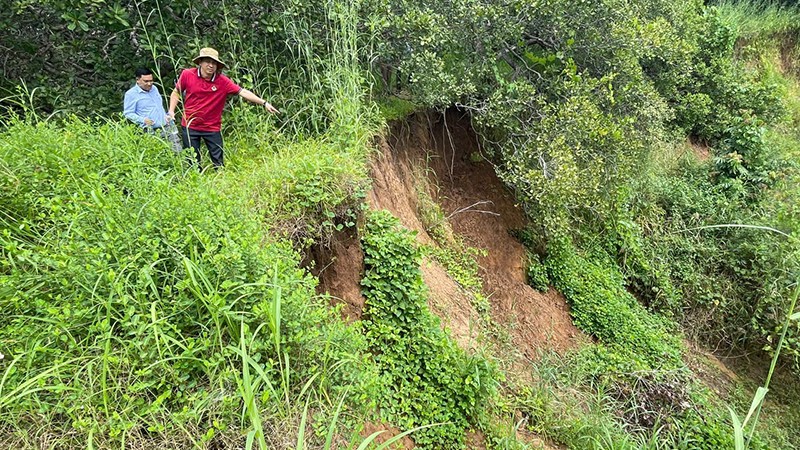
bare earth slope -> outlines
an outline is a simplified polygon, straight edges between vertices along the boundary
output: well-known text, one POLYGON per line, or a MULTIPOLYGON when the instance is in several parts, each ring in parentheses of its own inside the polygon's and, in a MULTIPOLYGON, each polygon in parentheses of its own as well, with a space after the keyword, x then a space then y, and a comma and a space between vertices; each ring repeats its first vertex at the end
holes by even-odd
MULTIPOLYGON (((438 245, 426 231, 421 216, 419 190, 424 189, 441 207, 453 231, 470 246, 483 250, 484 256, 478 256, 479 274, 483 283, 483 294, 490 300, 489 315, 495 329, 507 335, 506 347, 513 350, 511 370, 524 378, 529 374, 529 362, 536 359, 541 351, 552 350, 561 353, 589 340, 572 323, 564 296, 552 289, 546 293, 540 293, 526 284, 525 273, 526 258, 525 249, 509 232, 525 226, 525 216, 495 173, 492 165, 479 156, 478 143, 468 119, 451 115, 416 115, 392 126, 388 138, 379 141, 380 152, 373 159, 371 170, 373 186, 367 198, 370 209, 386 209, 401 220, 402 225, 417 232, 417 239, 421 244, 438 245)), ((360 294, 360 281, 363 274, 363 255, 356 232, 352 230, 335 235, 329 246, 314 248, 310 255, 320 280, 319 291, 329 293, 336 303, 342 303, 344 314, 351 320, 360 320, 365 298, 360 294)), ((468 293, 464 291, 436 261, 426 259, 420 267, 429 293, 429 305, 462 348, 470 352, 477 347, 482 325, 468 293)), ((484 448, 482 436, 470 435, 470 448, 484 448)), ((528 435, 519 437, 524 441, 548 448, 540 439, 528 435)), ((411 441, 403 443, 405 448, 413 448, 411 441)))
MULTIPOLYGON (((565 299, 553 289, 543 295, 525 283, 525 249, 508 231, 525 226, 524 215, 495 173, 491 164, 480 158, 478 144, 468 119, 451 115, 417 115, 393 126, 388 138, 380 143, 380 154, 375 157, 371 169, 373 188, 368 197, 370 208, 390 210, 404 226, 417 232, 417 239, 422 243, 433 244, 434 240, 427 234, 418 215, 419 210, 417 189, 423 186, 442 208, 454 232, 462 237, 468 245, 485 250, 485 256, 478 256, 484 295, 489 296, 491 320, 509 333, 511 344, 527 359, 535 359, 539 350, 554 349, 560 352, 574 347, 585 338, 572 323, 565 299), (420 174, 428 177, 427 183, 420 183, 420 174)), ((315 257, 320 275, 320 290, 328 292, 345 303, 345 312, 351 319, 359 319, 363 303, 358 284, 364 268, 357 237, 342 233, 328 249, 320 250, 315 257)), ((421 268, 430 293, 430 305, 463 348, 468 349, 476 345, 478 316, 467 295, 435 261, 425 261, 421 268)))

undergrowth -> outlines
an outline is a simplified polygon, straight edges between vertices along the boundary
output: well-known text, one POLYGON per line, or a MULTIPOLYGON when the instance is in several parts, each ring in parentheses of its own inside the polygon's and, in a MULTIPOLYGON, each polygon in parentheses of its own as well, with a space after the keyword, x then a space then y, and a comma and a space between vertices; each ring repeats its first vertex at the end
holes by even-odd
POLYGON ((159 141, 125 125, 74 120, 60 127, 47 123, 12 122, 0 138, 2 198, 0 288, 4 319, 0 324, 0 344, 6 359, 0 391, 5 434, 0 439, 13 447, 44 430, 63 447, 89 442, 101 448, 149 439, 154 447, 191 442, 241 443, 239 428, 256 425, 241 415, 243 361, 260 379, 253 392, 268 418, 292 415, 302 384, 312 382, 320 413, 331 406, 328 397, 340 395, 345 385, 353 385, 348 401, 368 405, 374 383, 363 337, 314 296, 315 281, 298 267, 300 258, 289 240, 264 237, 262 217, 247 206, 248 192, 225 180, 227 174, 207 176, 181 170, 181 161, 159 141))
MULTIPOLYGON (((770 2, 689 1, 492 3, 448 2, 311 2, 302 0, 194 5, 188 23, 179 8, 79 1, 23 2, 0 12, 0 33, 7 45, 0 146, 0 352, 4 355, 0 385, 0 440, 8 447, 115 448, 125 446, 227 448, 329 446, 339 424, 349 433, 377 406, 385 420, 408 431, 420 426, 417 442, 421 448, 463 448, 466 428, 484 428, 491 446, 510 436, 491 432, 491 402, 523 414, 530 428, 573 448, 730 448, 735 443, 726 412, 688 379, 677 322, 689 337, 713 346, 778 355, 798 372, 800 329, 788 294, 797 277, 799 101, 797 8, 770 2), (561 365, 542 366, 535 385, 516 387, 507 407, 492 392, 502 377, 487 358, 458 350, 428 310, 418 268, 422 252, 386 213, 370 214, 364 228, 366 309, 362 325, 347 325, 314 293, 315 281, 299 267, 298 249, 360 221, 369 143, 382 120, 401 119, 416 107, 453 107, 471 113, 481 148, 516 195, 543 240, 530 246, 529 283, 542 290, 552 284, 566 295, 576 324, 598 341, 561 365), (228 56, 232 78, 275 101, 285 115, 267 118, 234 102, 224 119, 229 165, 221 173, 191 173, 156 139, 118 122, 86 118, 113 109, 117 92, 130 85, 131 66, 149 58, 164 93, 171 88, 170 76, 204 45, 216 45, 228 56), (679 145, 691 154, 664 162, 679 145)), ((483 315, 488 311, 472 251, 448 230, 443 212, 431 200, 424 225, 440 246, 427 249, 473 297, 483 315)), ((750 445, 793 445, 789 436, 750 445)), ((788 413, 780 425, 791 431, 798 420, 788 413)), ((738 410, 747 410, 747 400, 733 399, 738 410)))
POLYGON ((429 245, 423 245, 421 249, 424 255, 430 257, 442 266, 448 274, 469 296, 472 303, 485 325, 490 325, 488 298, 483 294, 483 283, 479 275, 477 257, 485 255, 485 251, 466 244, 461 236, 455 234, 442 208, 431 195, 431 182, 425 172, 418 169, 414 176, 417 204, 416 212, 425 230, 434 242, 429 245))
POLYGON ((414 243, 413 233, 401 228, 397 219, 385 211, 370 213, 361 239, 365 255, 365 273, 361 283, 366 300, 363 321, 366 337, 380 371, 381 389, 378 401, 383 417, 405 429, 420 425, 437 424, 437 426, 417 432, 415 442, 420 448, 443 449, 464 449, 464 432, 475 424, 487 401, 496 389, 498 373, 492 364, 480 355, 469 355, 459 348, 441 328, 437 317, 428 310, 425 291, 419 268, 421 253, 414 243))

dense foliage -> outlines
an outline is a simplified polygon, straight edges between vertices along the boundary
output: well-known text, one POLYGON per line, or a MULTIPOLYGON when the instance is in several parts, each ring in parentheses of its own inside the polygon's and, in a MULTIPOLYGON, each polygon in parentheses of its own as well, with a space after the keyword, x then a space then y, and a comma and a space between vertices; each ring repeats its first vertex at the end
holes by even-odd
MULTIPOLYGON (((741 224, 773 227, 789 234, 797 231, 793 216, 796 191, 790 187, 797 171, 784 134, 768 133, 769 126, 795 122, 787 114, 782 81, 760 64, 746 66, 736 60, 737 31, 719 10, 694 1, 576 2, 552 0, 476 7, 471 2, 388 2, 380 6, 403 12, 384 22, 379 58, 390 92, 408 91, 420 103, 442 106, 455 103, 469 111, 500 176, 512 188, 534 222, 535 233, 541 235, 533 250, 544 253, 550 240, 572 237, 577 246, 590 248, 599 237, 606 252, 618 260, 626 283, 648 304, 673 316, 709 342, 761 347, 772 341, 787 315, 787 289, 796 279, 796 238, 785 239, 752 230, 714 229, 700 232, 688 230, 708 225, 741 224), (662 164, 681 139, 710 152, 709 163, 662 164), (442 18, 463 17, 463 26, 452 30, 442 18)), ((796 353, 797 326, 790 328, 789 353, 796 353)), ((796 41, 788 38, 788 53, 796 41)))
POLYGON ((428 310, 426 294, 419 267, 421 256, 420 250, 415 247, 412 233, 399 227, 399 222, 386 211, 370 214, 363 237, 365 274, 361 282, 366 299, 363 324, 368 342, 380 371, 382 389, 379 403, 387 419, 408 429, 421 425, 438 424, 434 427, 415 433, 415 443, 421 448, 452 449, 464 448, 464 431, 476 424, 476 419, 496 387, 496 370, 482 357, 464 353, 440 326, 439 319, 428 310))
MULTIPOLYGON (((387 90, 433 106, 455 105, 471 114, 486 153, 532 218, 530 249, 549 260, 551 282, 566 294, 578 325, 604 342, 626 342, 600 355, 607 367, 636 371, 635 362, 645 360, 658 367, 681 365, 663 330, 652 334, 652 319, 636 305, 626 288, 650 307, 679 321, 693 338, 713 345, 773 351, 786 320, 790 323, 782 352, 797 366, 798 321, 789 318, 790 288, 798 280, 797 176, 798 110, 791 101, 798 93, 792 81, 798 29, 785 20, 795 12, 787 9, 763 29, 779 33, 779 39, 761 48, 742 41, 729 12, 695 2, 564 2, 555 0, 474 6, 471 2, 388 2, 381 4, 400 12, 384 24, 386 48, 378 55, 387 90), (449 29, 445 17, 460 17, 462 26, 449 29), (780 60, 785 75, 778 74, 769 60, 780 60), (639 311, 633 318, 627 305, 639 311)), ((691 434, 711 448, 731 443, 716 419, 691 434)), ((543 285, 536 255, 530 270, 534 282, 543 285)), ((686 427, 712 421, 687 418, 686 427)), ((749 42, 760 36, 750 28, 749 42)))
POLYGON ((114 2, 87 0, 55 0, 37 1, 13 0, 0 14, 0 37, 4 50, 3 63, 0 67, 0 98, 21 93, 40 110, 106 116, 120 111, 124 92, 134 83, 134 69, 149 66, 155 73, 156 84, 164 95, 171 93, 181 69, 190 67, 200 47, 210 46, 219 49, 229 76, 243 86, 271 100, 290 120, 287 127, 324 133, 328 119, 343 105, 323 101, 342 93, 330 71, 349 67, 348 59, 359 61, 361 47, 353 47, 345 54, 339 54, 335 65, 328 64, 327 58, 353 43, 343 32, 349 31, 342 25, 349 19, 354 19, 360 3, 311 2, 290 0, 283 2, 244 1, 217 3, 185 1, 129 0, 114 2))
POLYGON ((547 265, 551 280, 556 288, 571 300, 571 313, 577 326, 597 337, 603 344, 613 348, 623 361, 624 366, 616 370, 623 371, 649 370, 656 368, 674 369, 681 366, 681 343, 676 337, 669 334, 665 325, 655 316, 648 314, 635 298, 624 290, 624 285, 621 275, 614 269, 614 265, 603 252, 596 250, 590 255, 578 255, 569 242, 556 242, 549 248, 547 265))

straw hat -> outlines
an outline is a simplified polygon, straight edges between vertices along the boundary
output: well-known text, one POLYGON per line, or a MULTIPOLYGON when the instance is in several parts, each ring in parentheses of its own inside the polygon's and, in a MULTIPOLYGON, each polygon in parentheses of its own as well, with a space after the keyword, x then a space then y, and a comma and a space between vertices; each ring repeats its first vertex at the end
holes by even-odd
POLYGON ((199 54, 196 58, 192 59, 195 64, 199 64, 199 60, 203 58, 208 58, 212 59, 218 63, 220 67, 218 68, 222 69, 226 67, 226 64, 219 59, 219 55, 218 51, 213 48, 203 48, 199 50, 199 54))

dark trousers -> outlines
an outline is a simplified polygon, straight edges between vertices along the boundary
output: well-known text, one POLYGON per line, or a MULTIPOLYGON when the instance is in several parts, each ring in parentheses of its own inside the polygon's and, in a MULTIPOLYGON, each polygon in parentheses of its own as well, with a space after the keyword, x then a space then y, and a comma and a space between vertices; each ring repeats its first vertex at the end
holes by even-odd
MULTIPOLYGON (((194 149, 196 162, 198 168, 202 169, 202 156, 200 151, 201 141, 204 141, 208 150, 210 158, 215 168, 223 166, 223 142, 221 132, 216 132, 200 131, 191 129, 187 127, 181 134, 184 148, 192 147, 194 149)), ((194 164, 190 156, 189 161, 190 165, 194 164)))

